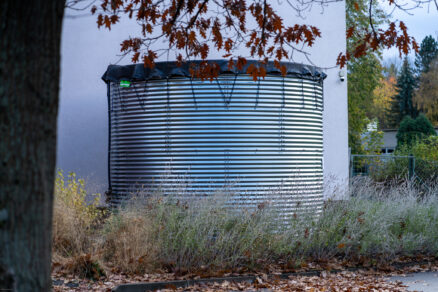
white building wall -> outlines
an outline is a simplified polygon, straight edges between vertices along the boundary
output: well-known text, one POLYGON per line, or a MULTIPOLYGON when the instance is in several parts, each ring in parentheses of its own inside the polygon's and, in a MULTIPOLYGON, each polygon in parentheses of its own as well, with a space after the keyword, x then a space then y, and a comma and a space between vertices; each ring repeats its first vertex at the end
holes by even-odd
MULTIPOLYGON (((135 23, 122 22, 114 26, 110 32, 104 29, 98 30, 95 17, 65 18, 62 37, 62 48, 60 110, 58 120, 58 141, 57 166, 66 171, 76 171, 79 176, 87 178, 90 183, 89 190, 103 192, 107 189, 107 135, 108 131, 106 85, 100 78, 108 65, 116 63, 119 59, 120 42, 130 36, 136 36, 139 28, 135 23)), ((318 5, 305 13, 305 19, 296 17, 296 13, 287 5, 286 1, 272 2, 287 24, 303 23, 317 26, 321 30, 322 38, 317 40, 313 47, 304 49, 310 53, 309 58, 314 65, 321 67, 328 76, 324 82, 324 173, 327 182, 341 183, 345 186, 348 179, 348 123, 347 100, 347 81, 340 81, 339 74, 340 69, 335 65, 338 54, 345 51, 346 44, 345 35, 345 2, 333 3, 323 9, 318 5)), ((310 64, 303 54, 295 53, 293 61, 310 64)), ((123 60, 118 64, 129 64, 129 58, 123 60)), ((222 58, 218 53, 211 58, 222 58)), ((326 196, 332 192, 327 187, 326 196)), ((66 11, 70 16, 73 11, 66 11)))
MULTIPOLYGON (((382 149, 390 149, 394 150, 397 146, 397 135, 398 129, 384 129, 383 132, 383 144, 382 149)), ((438 128, 435 128, 435 130, 438 136, 438 128)))

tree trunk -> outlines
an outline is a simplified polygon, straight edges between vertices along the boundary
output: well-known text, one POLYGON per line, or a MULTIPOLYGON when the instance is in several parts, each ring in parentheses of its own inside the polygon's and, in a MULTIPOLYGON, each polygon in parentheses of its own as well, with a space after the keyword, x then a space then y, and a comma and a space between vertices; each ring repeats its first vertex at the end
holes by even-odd
POLYGON ((65 1, 51 0, 34 0, 30 1, 8 0, 0 0, 0 7, 0 289, 12 289, 12 291, 51 291, 51 238, 53 194, 56 154, 56 140, 60 60, 60 41, 65 1))

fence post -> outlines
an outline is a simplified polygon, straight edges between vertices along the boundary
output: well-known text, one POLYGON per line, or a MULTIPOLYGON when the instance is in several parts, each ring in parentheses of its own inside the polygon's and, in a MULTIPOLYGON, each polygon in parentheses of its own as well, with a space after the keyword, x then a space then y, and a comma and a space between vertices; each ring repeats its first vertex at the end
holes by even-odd
POLYGON ((350 162, 349 160, 350 164, 349 166, 350 170, 350 177, 351 179, 354 175, 354 157, 351 153, 351 150, 350 152, 350 162))
POLYGON ((415 156, 414 158, 413 154, 409 154, 409 158, 407 159, 409 159, 408 170, 408 176, 410 180, 412 180, 414 176, 415 172, 415 156))

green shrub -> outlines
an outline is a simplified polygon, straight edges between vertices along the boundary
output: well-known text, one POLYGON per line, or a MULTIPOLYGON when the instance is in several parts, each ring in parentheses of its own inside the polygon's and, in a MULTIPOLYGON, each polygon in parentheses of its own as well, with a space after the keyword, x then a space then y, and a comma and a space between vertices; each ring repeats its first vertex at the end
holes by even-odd
MULTIPOLYGON (((438 175, 438 136, 430 136, 421 140, 417 140, 411 145, 403 145, 396 151, 395 155, 402 155, 406 156, 411 154, 415 157, 414 170, 415 174, 422 182, 426 182, 428 184, 433 184, 437 183, 438 175)), ((408 164, 404 163, 403 167, 406 167, 407 172, 407 165, 408 164)), ((386 169, 387 174, 392 170, 386 169)), ((401 170, 401 167, 398 168, 401 170)))
POLYGON ((363 150, 363 154, 369 155, 378 154, 380 153, 383 145, 384 145, 383 138, 383 133, 384 132, 375 130, 376 131, 369 131, 361 135, 361 142, 363 150))
POLYGON ((436 134, 435 130, 429 120, 425 116, 421 114, 414 121, 410 116, 406 116, 402 121, 400 125, 396 136, 397 138, 397 148, 399 149, 404 146, 408 146, 409 147, 415 143, 415 142, 423 140, 423 139, 432 135, 435 136, 436 134))
POLYGON ((416 143, 412 146, 410 150, 413 155, 417 158, 419 158, 425 160, 430 160, 437 161, 438 163, 438 136, 430 136, 425 139, 421 141, 416 143))
POLYGON ((409 163, 409 159, 406 155, 402 157, 386 156, 381 157, 381 159, 376 158, 372 165, 369 166, 369 172, 370 176, 374 181, 379 182, 391 183, 393 182, 406 180, 408 177, 409 163))

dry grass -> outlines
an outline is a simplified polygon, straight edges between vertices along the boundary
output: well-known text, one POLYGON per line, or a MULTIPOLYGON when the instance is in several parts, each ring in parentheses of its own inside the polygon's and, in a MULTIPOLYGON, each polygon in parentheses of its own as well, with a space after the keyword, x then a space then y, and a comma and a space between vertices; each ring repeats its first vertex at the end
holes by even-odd
POLYGON ((94 195, 94 200, 87 204, 86 199, 85 182, 81 179, 77 179, 75 174, 71 173, 65 179, 63 172, 59 170, 55 183, 55 192, 52 241, 53 247, 53 262, 61 265, 69 272, 89 277, 96 277, 102 273, 97 263, 96 256, 97 252, 95 242, 99 239, 99 235, 95 233, 99 228, 99 222, 103 214, 97 207, 99 200, 99 195, 94 195))
POLYGON ((101 236, 98 246, 102 256, 102 260, 113 264, 116 269, 120 271, 139 273, 158 268, 156 264, 158 260, 157 256, 159 248, 155 245, 152 225, 154 222, 149 218, 134 210, 125 210, 116 214, 112 214, 106 222, 101 232, 101 236))
POLYGON ((269 205, 260 209, 235 211, 224 207, 228 199, 226 194, 182 202, 170 197, 143 194, 102 219, 94 204, 85 204, 83 186, 74 176, 66 180, 60 176, 57 181, 54 223, 54 259, 59 262, 60 258, 71 266, 70 271, 77 273, 78 267, 90 270, 103 267, 121 272, 140 273, 163 270, 182 274, 192 272, 208 274, 220 270, 252 270, 263 269, 270 265, 276 265, 287 270, 310 261, 328 262, 334 259, 362 264, 375 264, 379 261, 392 261, 404 257, 438 255, 438 200, 433 189, 428 194, 420 193, 409 184, 380 187, 366 180, 356 181, 351 185, 350 196, 346 201, 327 201, 323 212, 317 220, 303 215, 291 220, 288 228, 279 226, 269 205))

